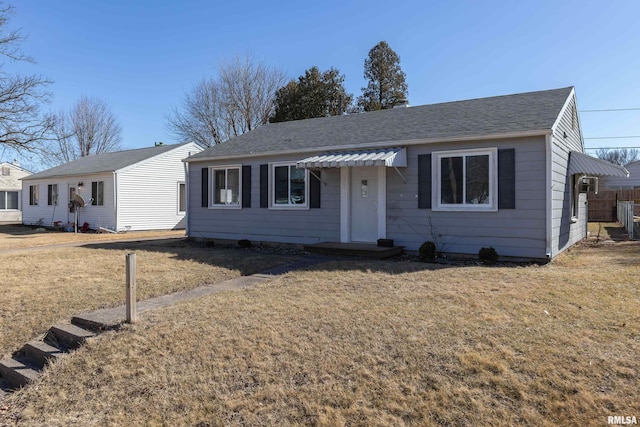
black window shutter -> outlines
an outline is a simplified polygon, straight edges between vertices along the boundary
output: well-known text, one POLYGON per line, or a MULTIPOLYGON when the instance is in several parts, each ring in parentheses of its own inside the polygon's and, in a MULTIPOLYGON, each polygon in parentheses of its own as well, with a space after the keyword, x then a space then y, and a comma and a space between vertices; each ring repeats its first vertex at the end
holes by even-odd
POLYGON ((261 164, 260 167, 260 208, 268 208, 268 164, 261 164))
POLYGON ((432 197, 432 186, 431 179, 432 171, 431 154, 426 154, 422 155, 418 155, 418 208, 423 209, 431 209, 432 197))
POLYGON ((515 209, 515 149, 500 149, 498 152, 498 209, 515 209))
POLYGON ((311 173, 309 176, 310 181, 309 186, 309 208, 320 208, 321 192, 321 171, 317 170, 319 171, 314 171, 315 177, 311 173))
POLYGON ((204 207, 208 207, 208 195, 209 191, 208 189, 209 185, 208 173, 209 169, 207 167, 203 167, 205 168, 202 168, 201 183, 201 206, 204 207))
POLYGON ((242 208, 251 208, 251 165, 243 165, 242 168, 242 208))

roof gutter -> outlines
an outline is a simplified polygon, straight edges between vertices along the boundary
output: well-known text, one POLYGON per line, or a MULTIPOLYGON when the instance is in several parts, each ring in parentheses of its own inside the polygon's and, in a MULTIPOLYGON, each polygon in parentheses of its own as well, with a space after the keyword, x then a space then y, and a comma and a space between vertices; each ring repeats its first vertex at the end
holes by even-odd
POLYGON ((553 196, 552 173, 552 135, 546 135, 545 140, 545 180, 546 204, 545 208, 546 212, 546 219, 545 223, 546 231, 546 247, 545 254, 547 259, 550 260, 553 258, 552 243, 552 220, 553 202, 552 198, 553 196))
POLYGON ((195 162, 227 160, 246 158, 266 157, 284 154, 304 154, 322 151, 331 151, 361 149, 366 149, 401 146, 406 146, 428 144, 474 141, 492 139, 502 139, 552 135, 550 129, 543 129, 534 131, 481 135, 452 137, 448 138, 437 138, 417 139, 386 141, 382 141, 365 144, 347 144, 343 145, 311 147, 284 151, 270 151, 257 153, 249 152, 241 154, 221 156, 215 155, 204 157, 182 159, 184 163, 195 162))

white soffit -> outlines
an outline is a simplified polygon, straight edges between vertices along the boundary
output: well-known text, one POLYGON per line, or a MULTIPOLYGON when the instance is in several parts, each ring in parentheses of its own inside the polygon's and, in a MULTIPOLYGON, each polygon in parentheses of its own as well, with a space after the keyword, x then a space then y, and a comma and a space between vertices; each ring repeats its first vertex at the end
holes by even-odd
POLYGON ((600 176, 605 175, 609 176, 628 177, 629 173, 624 167, 611 163, 601 159, 595 158, 580 152, 572 151, 570 153, 569 166, 569 175, 580 174, 600 176))
POLYGON ((309 157, 297 162, 297 168, 322 168, 345 167, 379 166, 396 167, 407 167, 406 152, 406 148, 386 148, 384 149, 348 151, 329 153, 309 157))

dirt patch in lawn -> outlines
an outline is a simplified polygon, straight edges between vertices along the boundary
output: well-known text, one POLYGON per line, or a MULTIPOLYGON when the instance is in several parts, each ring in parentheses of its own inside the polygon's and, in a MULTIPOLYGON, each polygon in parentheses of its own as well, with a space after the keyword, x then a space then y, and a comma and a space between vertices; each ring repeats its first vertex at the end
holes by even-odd
POLYGON ((139 324, 104 335, 50 368, 35 384, 7 398, 0 420, 27 425, 352 425, 606 425, 608 415, 640 415, 640 335, 639 242, 609 244, 583 244, 565 253, 549 265, 455 266, 402 261, 336 261, 282 276, 253 289, 216 295, 150 313, 139 324))

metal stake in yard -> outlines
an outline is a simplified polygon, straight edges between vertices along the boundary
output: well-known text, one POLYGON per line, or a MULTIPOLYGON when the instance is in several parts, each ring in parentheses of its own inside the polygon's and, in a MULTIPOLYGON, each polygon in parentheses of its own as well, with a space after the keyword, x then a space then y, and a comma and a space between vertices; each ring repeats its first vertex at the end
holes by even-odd
POLYGON ((136 293, 136 253, 130 253, 126 255, 126 319, 127 323, 135 323, 137 320, 136 293))

